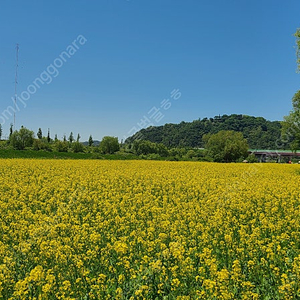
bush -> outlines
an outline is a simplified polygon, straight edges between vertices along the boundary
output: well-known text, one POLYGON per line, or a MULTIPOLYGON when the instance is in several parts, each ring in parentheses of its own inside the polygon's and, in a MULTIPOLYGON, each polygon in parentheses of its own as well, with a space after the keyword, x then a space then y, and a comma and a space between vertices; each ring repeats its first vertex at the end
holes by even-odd
POLYGON ((187 150, 184 148, 171 148, 169 151, 169 155, 172 156, 177 157, 177 159, 179 159, 183 157, 185 154, 186 156, 187 150))
POLYGON ((133 144, 133 149, 135 154, 140 155, 157 154, 161 157, 167 157, 169 154, 169 152, 167 148, 164 144, 160 143, 154 143, 149 141, 143 140, 138 140, 140 141, 135 141, 133 144))
POLYGON ((66 141, 56 141, 55 143, 55 147, 56 151, 61 152, 68 152, 68 142, 66 141))
POLYGON ((151 160, 160 160, 161 158, 162 157, 158 154, 153 153, 146 155, 144 155, 140 156, 144 159, 151 160))
POLYGON ((45 150, 50 151, 52 150, 51 145, 47 142, 48 141, 44 138, 40 139, 35 139, 33 143, 33 149, 37 151, 41 150, 45 150))
POLYGON ((84 147, 82 143, 78 142, 74 142, 73 144, 72 142, 72 149, 74 153, 84 152, 84 147))
POLYGON ((188 150, 186 156, 191 159, 194 157, 196 157, 196 154, 194 150, 188 150))
POLYGON ((6 140, 1 140, 0 143, 0 149, 4 149, 8 147, 8 144, 6 140))
POLYGON ((254 163, 258 162, 258 160, 254 154, 250 154, 246 159, 248 162, 249 163, 254 163))

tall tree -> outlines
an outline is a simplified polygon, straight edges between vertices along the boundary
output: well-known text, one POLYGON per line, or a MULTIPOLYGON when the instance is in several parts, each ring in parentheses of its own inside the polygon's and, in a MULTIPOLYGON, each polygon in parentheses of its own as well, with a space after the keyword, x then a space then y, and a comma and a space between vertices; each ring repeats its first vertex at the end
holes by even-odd
POLYGON ((71 132, 69 136, 69 142, 72 143, 74 141, 73 132, 71 132))
POLYGON ((58 140, 57 134, 55 134, 55 136, 54 141, 57 142, 58 140))
POLYGON ((79 133, 78 132, 77 139, 76 141, 79 142, 81 137, 79 133))
POLYGON ((0 124, 0 141, 2 137, 2 124, 0 124))
POLYGON ((92 135, 89 136, 88 145, 91 147, 92 146, 94 142, 92 136, 92 135))
POLYGON ((10 130, 9 139, 13 133, 13 125, 11 122, 10 126, 10 130))
POLYGON ((38 139, 42 139, 43 135, 42 137, 42 132, 41 128, 39 128, 37 134, 38 139))
POLYGON ((47 141, 49 144, 51 140, 50 135, 50 130, 48 127, 47 141))

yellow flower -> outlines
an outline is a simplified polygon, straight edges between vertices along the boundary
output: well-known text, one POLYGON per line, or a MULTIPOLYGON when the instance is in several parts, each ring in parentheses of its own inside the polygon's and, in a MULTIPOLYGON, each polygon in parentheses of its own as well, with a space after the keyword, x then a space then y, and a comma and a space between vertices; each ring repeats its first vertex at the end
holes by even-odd
POLYGON ((7 299, 84 299, 121 299, 127 297, 133 299, 165 298, 180 299, 250 299, 271 298, 280 293, 281 299, 295 299, 299 290, 300 266, 299 237, 300 224, 299 213, 299 165, 269 164, 228 164, 152 161, 59 160, 18 160, 0 159, 1 184, 0 189, 0 233, 0 298, 7 299))

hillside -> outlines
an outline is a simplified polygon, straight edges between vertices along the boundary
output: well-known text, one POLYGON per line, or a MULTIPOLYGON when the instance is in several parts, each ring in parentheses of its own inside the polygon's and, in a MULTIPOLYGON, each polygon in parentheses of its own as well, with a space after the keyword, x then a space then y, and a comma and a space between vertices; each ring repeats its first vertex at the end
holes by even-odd
POLYGON ((251 149, 277 149, 276 142, 280 139, 281 131, 281 125, 279 121, 269 121, 261 117, 257 117, 233 114, 229 115, 217 116, 213 118, 206 118, 197 120, 190 122, 182 122, 179 124, 166 124, 162 126, 152 126, 146 129, 141 130, 126 140, 126 143, 131 143, 137 138, 152 141, 150 142, 162 143, 169 147, 187 147, 200 148, 205 146, 202 138, 204 134, 213 134, 223 130, 232 130, 242 132, 245 138, 246 138, 251 149))

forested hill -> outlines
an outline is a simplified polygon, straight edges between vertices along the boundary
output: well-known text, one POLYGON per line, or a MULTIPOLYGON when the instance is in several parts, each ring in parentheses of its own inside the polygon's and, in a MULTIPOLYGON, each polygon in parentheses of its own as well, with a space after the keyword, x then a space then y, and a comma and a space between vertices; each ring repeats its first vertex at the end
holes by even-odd
POLYGON ((277 149, 276 142, 280 138, 281 132, 280 133, 281 125, 279 121, 269 121, 261 117, 257 117, 233 114, 229 115, 217 116, 213 118, 207 118, 196 120, 192 122, 182 122, 179 124, 166 124, 162 126, 152 126, 146 129, 141 130, 126 140, 126 144, 132 142, 137 138, 152 141, 150 142, 162 143, 169 147, 204 147, 203 135, 211 133, 212 134, 216 133, 222 130, 232 130, 242 132, 245 138, 246 138, 251 149, 277 149))

